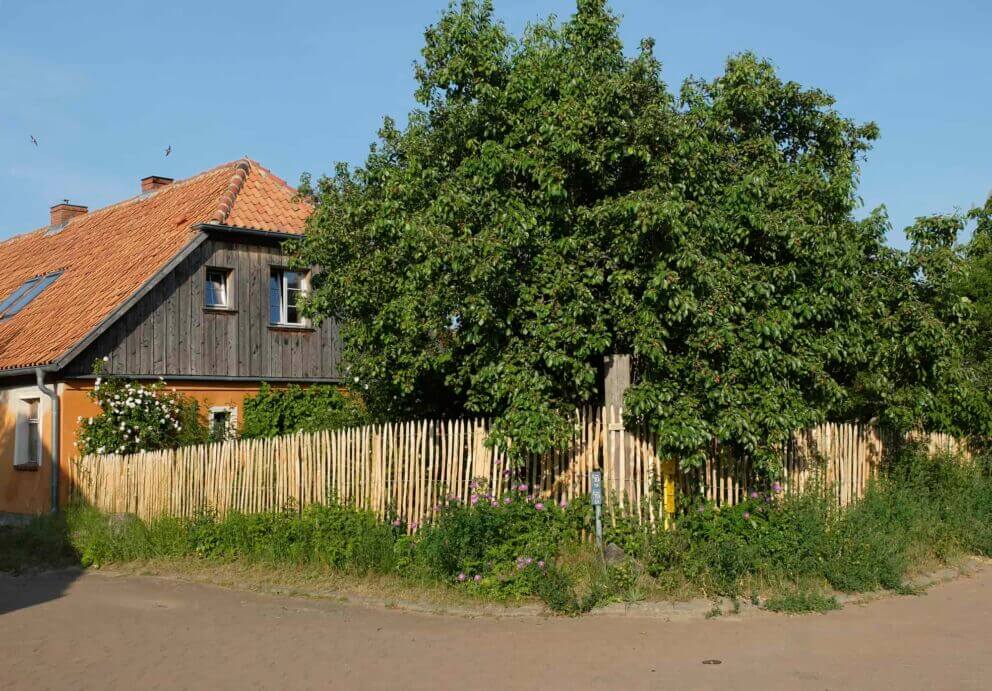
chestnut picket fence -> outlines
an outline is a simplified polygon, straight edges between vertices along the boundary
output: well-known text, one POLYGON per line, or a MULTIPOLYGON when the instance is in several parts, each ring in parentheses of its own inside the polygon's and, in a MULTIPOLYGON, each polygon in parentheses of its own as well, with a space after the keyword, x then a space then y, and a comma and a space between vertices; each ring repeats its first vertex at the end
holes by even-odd
MULTIPOLYGON (((338 502, 373 511, 384 520, 401 519, 411 532, 431 516, 439 502, 451 497, 462 502, 500 501, 507 492, 524 485, 537 502, 569 502, 589 494, 591 471, 602 470, 607 520, 623 515, 654 523, 666 522, 675 510, 677 494, 698 496, 722 505, 733 505, 760 487, 749 459, 734 456, 715 444, 702 467, 680 472, 674 460, 660 458, 656 436, 643 428, 626 428, 619 408, 586 408, 575 413, 572 441, 560 450, 529 457, 521 467, 512 469, 505 454, 487 445, 488 423, 481 419, 426 420, 391 423, 262 439, 240 439, 206 445, 128 455, 89 455, 75 461, 70 473, 73 496, 107 513, 131 513, 148 520, 161 516, 191 517, 205 511, 253 513, 305 509, 308 505, 338 502)), ((862 496, 870 478, 877 473, 887 452, 906 439, 887 436, 873 424, 824 424, 798 433, 781 450, 784 466, 783 491, 800 491, 819 477, 844 506, 862 496)), ((931 451, 967 452, 966 445, 947 435, 923 435, 931 451)))

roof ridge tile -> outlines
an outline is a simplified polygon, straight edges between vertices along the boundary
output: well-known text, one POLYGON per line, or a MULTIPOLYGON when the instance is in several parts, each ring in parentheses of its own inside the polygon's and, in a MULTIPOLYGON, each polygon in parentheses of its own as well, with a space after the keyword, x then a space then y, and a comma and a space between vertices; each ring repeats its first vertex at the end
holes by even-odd
POLYGON ((219 202, 219 206, 210 219, 211 223, 223 224, 227 219, 234 206, 235 201, 245 182, 251 169, 251 162, 248 158, 243 158, 235 164, 235 169, 228 186, 222 195, 219 202))

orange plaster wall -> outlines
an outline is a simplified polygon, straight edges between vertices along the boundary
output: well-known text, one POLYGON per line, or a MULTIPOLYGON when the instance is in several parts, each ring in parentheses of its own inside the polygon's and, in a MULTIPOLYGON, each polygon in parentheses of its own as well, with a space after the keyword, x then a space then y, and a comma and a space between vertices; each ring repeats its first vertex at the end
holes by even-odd
MULTIPOLYGON (((61 414, 61 464, 63 481, 60 486, 60 497, 63 504, 68 500, 69 481, 74 461, 78 456, 76 449, 77 435, 79 427, 78 418, 86 418, 99 414, 100 408, 88 397, 93 387, 93 380, 69 380, 63 384, 61 400, 62 409, 61 414)), ((259 385, 255 382, 197 382, 168 382, 167 387, 197 400, 200 404, 202 413, 206 415, 212 406, 237 408, 237 418, 239 425, 243 419, 243 399, 258 392, 259 385)))
MULTIPOLYGON (((43 460, 38 470, 15 470, 13 465, 15 451, 16 407, 24 392, 24 386, 16 389, 0 389, 0 512, 27 514, 40 514, 50 510, 51 436, 51 413, 49 401, 43 394, 29 393, 42 399, 43 460)), ((90 380, 69 380, 58 384, 60 403, 60 505, 65 506, 68 502, 75 461, 78 456, 76 449, 79 420, 99 414, 100 408, 89 397, 94 382, 90 380)), ((258 392, 259 385, 255 382, 197 382, 169 382, 168 387, 196 399, 201 404, 201 411, 205 414, 214 406, 236 408, 239 426, 243 419, 243 399, 258 392)))
POLYGON ((41 514, 50 510, 51 436, 51 412, 49 400, 34 387, 19 387, 15 388, 0 388, 0 512, 27 514, 41 514), (42 431, 42 460, 39 468, 35 470, 16 469, 14 463, 17 411, 20 399, 26 396, 41 398, 42 431))

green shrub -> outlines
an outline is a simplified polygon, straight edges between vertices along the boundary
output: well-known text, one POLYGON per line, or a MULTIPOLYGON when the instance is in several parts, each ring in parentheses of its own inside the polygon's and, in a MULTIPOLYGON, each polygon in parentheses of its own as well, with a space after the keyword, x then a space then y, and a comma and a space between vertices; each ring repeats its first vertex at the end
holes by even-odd
POLYGON ((611 595, 609 574, 600 561, 589 570, 586 563, 566 564, 562 554, 573 551, 591 551, 593 547, 580 543, 580 532, 588 522, 588 502, 575 502, 569 506, 546 504, 527 494, 529 488, 522 483, 497 501, 483 486, 476 486, 469 504, 462 504, 450 497, 440 506, 436 518, 414 538, 407 557, 411 573, 425 579, 459 583, 487 598, 500 600, 515 599, 535 595, 541 598, 553 612, 565 614, 577 614, 588 610, 611 595))
POLYGON ((521 566, 553 560, 564 543, 578 541, 577 518, 580 509, 568 510, 550 503, 546 504, 527 495, 527 486, 522 484, 497 501, 484 487, 476 487, 467 506, 450 497, 438 508, 436 518, 422 528, 417 540, 415 565, 421 573, 433 578, 452 579, 459 575, 493 577, 489 582, 501 588, 520 580, 521 566))
MULTIPOLYGON (((178 393, 166 390, 164 381, 147 384, 138 383, 124 378, 99 376, 89 396, 101 409, 100 414, 87 418, 77 418, 80 425, 76 449, 82 454, 120 453, 125 454, 199 444, 208 441, 210 432, 200 413, 199 405, 195 400, 178 393)), ((104 365, 102 360, 94 364, 94 371, 100 376, 104 365)))
POLYGON ((921 448, 910 445, 890 461, 883 477, 871 482, 862 500, 845 510, 836 509, 829 489, 815 483, 804 494, 784 496, 774 491, 755 495, 736 507, 722 508, 700 503, 677 518, 675 530, 650 534, 646 549, 647 570, 655 577, 692 583, 701 590, 737 598, 748 580, 757 578, 775 582, 819 579, 838 590, 847 592, 900 588, 910 568, 969 552, 988 555, 992 540, 992 483, 984 460, 971 464, 946 456, 929 457, 921 448))
POLYGON ((355 396, 342 394, 338 388, 325 385, 306 386, 290 385, 286 388, 276 389, 263 382, 257 394, 244 399, 241 436, 247 438, 264 438, 299 432, 311 432, 336 429, 367 423, 367 417, 361 403, 355 396))

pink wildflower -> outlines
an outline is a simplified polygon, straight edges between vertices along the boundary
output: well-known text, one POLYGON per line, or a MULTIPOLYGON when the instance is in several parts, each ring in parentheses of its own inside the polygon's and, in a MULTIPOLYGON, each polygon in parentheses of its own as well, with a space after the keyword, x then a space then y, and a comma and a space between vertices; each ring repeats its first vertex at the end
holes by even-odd
POLYGON ((457 577, 459 582, 464 582, 467 578, 465 573, 459 573, 458 577, 457 577))
POLYGON ((538 511, 542 511, 544 508, 544 504, 540 502, 539 502, 535 504, 535 509, 538 511))
POLYGON ((473 577, 476 582, 480 582, 482 581, 482 577, 481 574, 477 574, 473 577))
POLYGON ((504 501, 503 499, 504 504, 510 504, 512 501, 513 500, 509 497, 504 497, 504 501))
POLYGON ((526 492, 528 488, 528 484, 520 484, 517 489, 521 492, 526 492))

